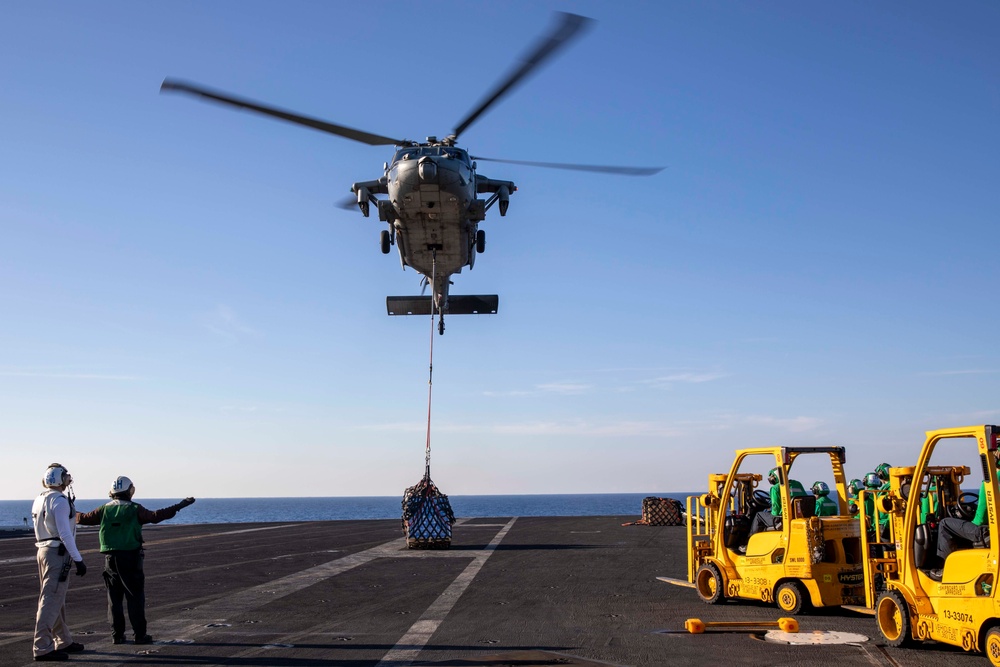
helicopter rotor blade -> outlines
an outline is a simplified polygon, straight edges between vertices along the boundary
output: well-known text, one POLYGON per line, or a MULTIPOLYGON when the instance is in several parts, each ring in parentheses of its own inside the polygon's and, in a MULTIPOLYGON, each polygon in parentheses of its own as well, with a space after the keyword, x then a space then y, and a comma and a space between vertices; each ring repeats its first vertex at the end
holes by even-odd
POLYGON ((358 204, 357 197, 353 195, 350 196, 347 196, 340 199, 335 203, 336 208, 347 210, 358 210, 358 204))
POLYGON ((560 12, 561 21, 552 32, 538 42, 529 55, 524 58, 519 66, 489 94, 484 99, 465 119, 458 124, 451 137, 454 140, 471 125, 487 110, 519 83, 529 74, 566 44, 593 20, 574 14, 560 12))
POLYGON ((298 114, 262 104, 197 85, 167 78, 161 85, 160 92, 182 92, 238 108, 256 112, 370 145, 406 145, 407 141, 382 136, 298 114))
POLYGON ((633 176, 647 176, 656 174, 662 171, 665 167, 639 167, 617 166, 589 165, 566 163, 558 163, 512 160, 470 156, 474 160, 481 161, 530 166, 556 169, 615 174, 633 176))

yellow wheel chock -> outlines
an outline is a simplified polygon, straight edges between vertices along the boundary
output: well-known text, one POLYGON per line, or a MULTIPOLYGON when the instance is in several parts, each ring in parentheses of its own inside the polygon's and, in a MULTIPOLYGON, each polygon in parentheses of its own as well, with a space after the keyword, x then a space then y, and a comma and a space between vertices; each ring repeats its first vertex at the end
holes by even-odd
POLYGON ((799 625, 796 619, 784 616, 776 621, 743 622, 705 622, 696 618, 686 619, 685 628, 690 634, 699 634, 704 633, 706 629, 735 630, 766 628, 777 628, 784 632, 795 633, 799 632, 799 625))

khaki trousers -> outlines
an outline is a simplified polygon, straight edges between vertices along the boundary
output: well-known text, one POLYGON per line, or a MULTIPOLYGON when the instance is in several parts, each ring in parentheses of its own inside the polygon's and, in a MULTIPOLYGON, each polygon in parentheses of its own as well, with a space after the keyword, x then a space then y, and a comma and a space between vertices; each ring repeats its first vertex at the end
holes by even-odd
POLYGON ((37 552, 37 560, 40 584, 40 592, 37 611, 33 647, 33 653, 35 657, 46 654, 73 643, 73 638, 66 620, 65 601, 69 583, 68 576, 72 558, 67 554, 59 555, 59 547, 40 547, 37 552), (65 580, 59 581, 65 568, 65 580))

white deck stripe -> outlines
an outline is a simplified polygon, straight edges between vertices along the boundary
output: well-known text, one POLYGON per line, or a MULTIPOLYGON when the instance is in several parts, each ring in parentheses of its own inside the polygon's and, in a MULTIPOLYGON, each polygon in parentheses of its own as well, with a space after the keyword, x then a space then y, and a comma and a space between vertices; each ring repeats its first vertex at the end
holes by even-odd
MULTIPOLYGON (((159 544, 163 544, 180 541, 184 541, 229 535, 278 529, 302 525, 300 522, 296 524, 288 524, 230 531, 219 533, 208 533, 201 535, 173 538, 144 542, 146 546, 159 544)), ((0 565, 5 565, 36 561, 36 556, 0 560, 0 565)), ((81 554, 92 554, 99 553, 99 550, 92 549, 81 551, 81 554)), ((178 524, 170 527, 176 527, 182 525, 191 525, 189 524, 178 524)))
POLYGON ((514 517, 502 528, 484 550, 477 552, 475 558, 453 582, 428 608, 410 629, 382 659, 376 667, 404 667, 410 665, 433 635, 499 544, 518 518, 514 517))
MULTIPOLYGON (((379 558, 405 558, 472 557, 473 561, 427 610, 410 630, 380 662, 379 667, 409 665, 426 643, 512 526, 517 517, 513 517, 483 550, 457 552, 430 550, 411 551, 405 548, 405 538, 399 538, 364 551, 355 553, 219 599, 169 617, 156 620, 157 635, 164 638, 181 637, 188 639, 215 630, 205 625, 215 622, 224 622, 229 617, 264 605, 379 558), (394 654, 404 648, 410 656, 400 663, 394 654), (425 631, 415 634, 414 628, 422 627, 425 631)), ((113 650, 109 639, 86 642, 92 650, 113 650)), ((102 663, 106 667, 125 664, 109 660, 102 663)), ((136 657, 131 653, 121 657, 126 661, 131 661, 136 657)), ((13 638, 0 641, 0 645, 18 640, 13 638)), ((249 649, 248 654, 255 653, 261 649, 249 649)), ((22 633, 22 639, 30 637, 30 633, 22 633)))

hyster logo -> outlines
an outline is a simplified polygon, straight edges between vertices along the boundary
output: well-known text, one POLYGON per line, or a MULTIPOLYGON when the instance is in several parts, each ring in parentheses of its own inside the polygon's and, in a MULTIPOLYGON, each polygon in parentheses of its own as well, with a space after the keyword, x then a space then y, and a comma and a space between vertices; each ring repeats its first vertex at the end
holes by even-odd
POLYGON ((863 580, 863 573, 859 572, 843 572, 838 574, 838 581, 843 584, 860 584, 863 580))

